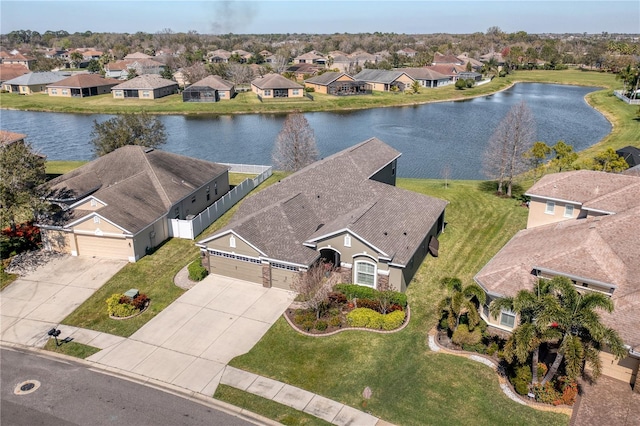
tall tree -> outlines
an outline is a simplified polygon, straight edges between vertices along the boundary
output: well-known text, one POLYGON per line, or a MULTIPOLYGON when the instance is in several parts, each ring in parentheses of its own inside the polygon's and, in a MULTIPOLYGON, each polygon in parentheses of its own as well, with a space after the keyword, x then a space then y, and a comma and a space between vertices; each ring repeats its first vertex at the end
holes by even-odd
POLYGON ((288 115, 284 122, 281 132, 278 134, 272 155, 273 162, 278 169, 286 171, 297 171, 312 163, 318 159, 318 152, 315 138, 313 130, 304 116, 300 113, 293 113, 288 115))
POLYGON ((596 309, 601 309, 607 312, 612 312, 614 308, 613 303, 607 295, 593 292, 579 293, 569 279, 564 277, 560 277, 551 283, 551 288, 555 293, 559 303, 559 307, 543 310, 539 317, 540 321, 548 324, 553 323, 562 334, 557 354, 555 359, 541 383, 543 385, 555 376, 563 360, 566 374, 570 379, 576 379, 581 373, 586 362, 592 367, 594 379, 601 374, 601 363, 598 352, 605 346, 618 359, 623 358, 627 352, 620 337, 614 329, 604 326, 596 309))
POLYGON ((560 140, 552 147, 553 157, 552 164, 558 167, 558 171, 560 172, 564 170, 571 170, 573 163, 578 159, 578 154, 573 151, 573 146, 565 143, 564 141, 560 140))
POLYGON ((626 170, 629 166, 627 162, 621 156, 616 153, 613 148, 607 148, 607 149, 596 154, 593 158, 593 169, 598 171, 611 172, 617 173, 626 170))
POLYGON ((545 143, 537 140, 529 150, 524 153, 524 157, 528 160, 530 165, 533 170, 533 176, 534 184, 537 179, 537 170, 544 164, 548 157, 551 153, 552 149, 545 143))
POLYGON ((83 59, 83 54, 77 51, 75 51, 71 53, 70 58, 73 68, 78 68, 83 59))
POLYGON ((153 148, 159 147, 167 141, 164 124, 155 116, 150 116, 145 112, 138 114, 126 113, 100 123, 94 119, 93 129, 91 135, 91 142, 94 147, 94 154, 99 157, 113 151, 118 148, 128 145, 138 145, 153 148))
POLYGON ((484 170, 487 175, 498 180, 498 193, 502 195, 504 186, 506 184, 506 195, 510 197, 512 193, 512 188, 514 177, 525 170, 525 163, 523 155, 532 145, 535 135, 535 121, 532 113, 524 101, 513 106, 495 130, 489 141, 484 157, 484 170))
POLYGON ((14 231, 17 223, 28 220, 33 219, 35 214, 43 205, 41 197, 42 193, 41 185, 45 180, 45 158, 34 151, 29 143, 21 141, 13 142, 6 140, 0 140, 0 215, 3 227, 9 225, 14 231))
POLYGON ((447 289, 449 294, 439 302, 438 311, 447 313, 448 326, 451 331, 455 331, 460 323, 460 318, 466 314, 470 331, 480 322, 480 318, 476 304, 476 299, 480 304, 484 304, 486 300, 486 296, 481 287, 474 283, 468 285, 463 287, 462 281, 458 278, 452 277, 446 277, 441 280, 440 284, 441 288, 447 289))

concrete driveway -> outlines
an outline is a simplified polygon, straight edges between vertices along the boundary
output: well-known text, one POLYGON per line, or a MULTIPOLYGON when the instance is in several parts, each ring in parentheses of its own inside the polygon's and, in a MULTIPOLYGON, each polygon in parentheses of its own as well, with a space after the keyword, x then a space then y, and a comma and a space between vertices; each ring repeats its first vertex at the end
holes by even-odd
POLYGON ((19 278, 0 293, 0 339, 5 342, 16 343, 29 346, 43 346, 48 339, 47 331, 58 324, 88 298, 128 262, 124 261, 84 257, 63 256, 52 260, 31 273, 19 278))
POLYGON ((274 288, 265 288, 257 284, 216 275, 210 275, 184 294, 130 337, 115 345, 99 352, 86 359, 117 369, 138 374, 197 392, 212 395, 219 382, 224 367, 233 358, 247 352, 257 343, 295 298, 295 293, 274 288))

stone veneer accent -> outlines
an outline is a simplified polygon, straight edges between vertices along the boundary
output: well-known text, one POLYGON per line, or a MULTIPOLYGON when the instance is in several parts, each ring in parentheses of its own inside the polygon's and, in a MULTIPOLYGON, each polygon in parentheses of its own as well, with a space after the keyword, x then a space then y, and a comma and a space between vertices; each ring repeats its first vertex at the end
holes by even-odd
POLYGON ((262 273, 263 287, 270 288, 271 286, 271 268, 270 264, 267 263, 262 265, 262 273))

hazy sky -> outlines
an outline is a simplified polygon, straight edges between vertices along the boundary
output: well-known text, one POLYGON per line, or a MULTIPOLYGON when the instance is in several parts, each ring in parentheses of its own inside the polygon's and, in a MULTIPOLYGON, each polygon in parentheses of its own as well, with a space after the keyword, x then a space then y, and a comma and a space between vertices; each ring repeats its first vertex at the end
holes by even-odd
POLYGON ((346 1, 326 0, 322 1, 308 0, 285 1, 273 0, 251 1, 187 1, 183 0, 161 1, 154 0, 64 1, 0 0, 0 32, 5 34, 15 30, 33 30, 41 33, 51 30, 133 33, 140 31, 154 33, 168 28, 175 32, 194 30, 201 34, 238 33, 315 33, 319 34, 372 32, 390 32, 411 34, 428 33, 462 33, 485 32, 489 27, 498 26, 505 32, 552 33, 640 33, 640 1, 578 0, 540 0, 536 1, 516 0, 491 1, 479 0, 466 0, 432 1, 428 0, 400 1, 358 0, 346 1))

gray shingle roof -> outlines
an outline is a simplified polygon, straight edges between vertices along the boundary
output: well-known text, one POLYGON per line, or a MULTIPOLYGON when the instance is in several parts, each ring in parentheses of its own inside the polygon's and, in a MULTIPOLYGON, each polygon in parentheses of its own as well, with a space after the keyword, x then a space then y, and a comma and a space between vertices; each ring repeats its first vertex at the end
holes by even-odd
POLYGON ((305 82, 322 85, 327 85, 334 82, 339 78, 346 75, 353 81, 353 77, 352 77, 345 73, 341 72, 327 72, 317 76, 305 80, 305 82))
POLYGON ((416 80, 449 80, 448 76, 433 70, 423 67, 418 68, 400 68, 396 70, 404 72, 411 77, 416 80))
POLYGON ((113 87, 112 90, 125 89, 146 89, 150 90, 162 88, 172 86, 178 86, 177 82, 163 78, 158 75, 152 74, 143 74, 145 75, 138 76, 130 80, 124 82, 113 87))
POLYGON ((355 234, 391 258, 393 262, 402 265, 406 264, 444 210, 446 201, 408 191, 369 179, 378 171, 398 157, 400 153, 376 138, 372 138, 353 147, 317 162, 244 200, 230 224, 214 235, 199 242, 203 244, 219 235, 232 230, 258 248, 270 258, 305 265, 311 264, 319 255, 317 251, 302 244, 312 244, 324 236, 346 229, 355 234))
POLYGON ((288 79, 279 74, 268 74, 263 77, 258 78, 253 80, 251 84, 261 89, 300 89, 304 87, 288 79))
POLYGON ((230 90, 234 88, 234 84, 233 83, 222 78, 216 75, 210 75, 194 83, 190 86, 199 87, 209 87, 213 89, 220 90, 230 90))
POLYGON ((29 86, 29 85, 46 84, 54 83, 69 77, 69 73, 49 72, 35 72, 31 73, 28 73, 4 82, 4 84, 18 85, 29 86))
MULTIPOLYGON (((225 172, 229 168, 219 164, 138 146, 125 146, 50 181, 51 193, 49 199, 66 200, 67 204, 72 204, 74 200, 81 200, 90 194, 109 205, 98 210, 100 215, 134 234, 168 212, 172 206, 215 177, 225 172)), ((74 211, 71 217, 64 220, 66 224, 71 223, 89 212, 74 211)))
POLYGON ((391 84, 399 78, 405 73, 401 71, 384 70, 378 69, 365 69, 353 77, 356 80, 364 81, 369 82, 373 82, 387 84, 391 84))

